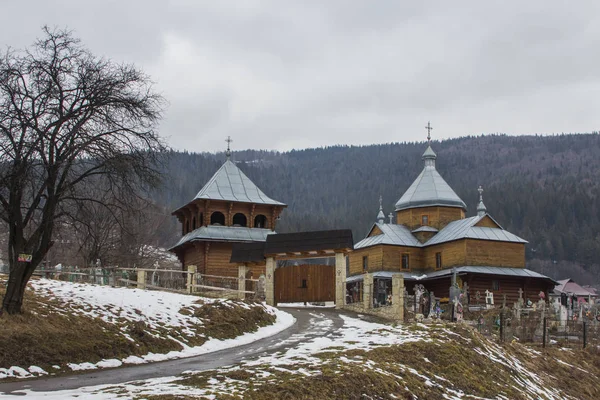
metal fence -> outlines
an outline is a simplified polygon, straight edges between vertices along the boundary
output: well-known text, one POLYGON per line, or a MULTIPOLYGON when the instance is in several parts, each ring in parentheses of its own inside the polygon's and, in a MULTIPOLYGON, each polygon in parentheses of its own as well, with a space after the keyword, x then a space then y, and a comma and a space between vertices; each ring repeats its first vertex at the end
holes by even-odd
POLYGON ((592 346, 600 347, 600 321, 594 317, 578 319, 577 320, 561 318, 551 310, 538 311, 528 310, 518 316, 514 310, 506 308, 507 309, 495 309, 487 310, 465 322, 471 325, 481 333, 488 336, 496 336, 500 342, 506 342, 517 341, 521 343, 529 343, 538 344, 544 347, 549 346, 572 347, 584 348, 592 346))

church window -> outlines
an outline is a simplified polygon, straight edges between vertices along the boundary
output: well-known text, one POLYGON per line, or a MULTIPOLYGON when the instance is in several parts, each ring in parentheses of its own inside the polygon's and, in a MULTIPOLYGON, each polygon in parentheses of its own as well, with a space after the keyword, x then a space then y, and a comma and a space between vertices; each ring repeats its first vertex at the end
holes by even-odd
POLYGON ((403 270, 404 269, 408 270, 409 268, 409 255, 408 253, 404 253, 401 258, 402 265, 401 265, 403 270))
POLYGON ((186 220, 185 229, 185 233, 188 233, 190 230, 190 225, 189 220, 186 220))
POLYGON ((217 211, 212 213, 210 221, 211 225, 225 225, 225 217, 223 213, 217 211))
POLYGON ((302 280, 302 284, 301 288, 308 288, 307 284, 307 280, 305 279, 302 280))
POLYGON ((429 219, 428 215, 422 215, 421 218, 421 225, 424 226, 428 226, 429 224, 429 219))
POLYGON ((437 253, 436 254, 436 269, 441 269, 442 267, 442 254, 443 253, 439 252, 437 253))
POLYGON ((363 271, 367 271, 368 269, 368 256, 363 256, 363 271))
POLYGON ((497 280, 493 280, 492 283, 492 290, 497 291, 500 289, 499 286, 499 281, 497 280))
POLYGON ((265 215, 259 214, 254 219, 254 227, 257 228, 266 228, 267 223, 267 219, 265 215))
POLYGON ((200 213, 199 216, 198 221, 198 225, 199 227, 204 225, 204 218, 203 213, 200 213))
POLYGON ((239 226, 246 227, 247 225, 247 219, 245 215, 241 213, 236 213, 233 217, 233 226, 239 226))
POLYGON ((196 217, 193 217, 192 222, 192 230, 195 230, 196 228, 196 217))

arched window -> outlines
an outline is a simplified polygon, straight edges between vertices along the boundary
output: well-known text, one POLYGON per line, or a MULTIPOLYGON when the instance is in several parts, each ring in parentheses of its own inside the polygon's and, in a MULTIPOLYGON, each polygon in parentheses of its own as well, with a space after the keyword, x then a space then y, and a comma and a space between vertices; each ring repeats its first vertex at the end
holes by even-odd
POLYGON ((223 213, 217 211, 212 213, 210 221, 211 225, 225 225, 225 217, 223 213))
POLYGON ((185 227, 185 232, 186 234, 189 233, 190 229, 190 224, 189 220, 186 220, 185 227))
POLYGON ((204 218, 203 213, 201 213, 199 214, 198 223, 198 227, 200 227, 204 225, 204 218))
POLYGON ((192 222, 192 230, 195 230, 196 228, 196 217, 193 217, 192 222))
POLYGON ((235 226, 239 226, 246 227, 247 225, 247 219, 245 215, 241 213, 236 213, 233 217, 233 225, 235 226))
POLYGON ((254 227, 257 228, 266 228, 267 223, 267 219, 265 215, 259 214, 254 219, 254 227))

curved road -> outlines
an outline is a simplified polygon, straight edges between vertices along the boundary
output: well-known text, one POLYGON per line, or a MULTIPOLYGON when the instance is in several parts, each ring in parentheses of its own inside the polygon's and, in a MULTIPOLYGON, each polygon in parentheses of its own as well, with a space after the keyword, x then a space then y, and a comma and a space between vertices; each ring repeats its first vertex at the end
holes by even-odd
POLYGON ((307 309, 284 309, 296 318, 296 323, 289 328, 275 335, 254 342, 249 344, 188 358, 110 369, 103 369, 74 375, 44 378, 0 384, 0 394, 9 395, 23 395, 22 390, 43 391, 69 390, 83 387, 107 384, 118 384, 131 381, 178 375, 186 371, 200 371, 218 368, 235 364, 241 361, 289 349, 302 342, 331 333, 342 327, 344 321, 339 317, 340 311, 331 309, 307 309))

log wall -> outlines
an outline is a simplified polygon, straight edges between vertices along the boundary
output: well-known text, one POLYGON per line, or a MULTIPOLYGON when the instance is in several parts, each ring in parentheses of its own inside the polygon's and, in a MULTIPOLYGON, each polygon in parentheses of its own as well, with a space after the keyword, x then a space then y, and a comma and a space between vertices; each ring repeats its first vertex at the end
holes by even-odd
POLYGON ((483 227, 500 228, 490 217, 486 215, 486 216, 479 221, 475 226, 479 227, 483 227))
POLYGON ((364 273, 363 268, 363 256, 368 256, 368 272, 381 271, 383 267, 383 251, 382 246, 373 246, 368 248, 358 249, 350 253, 349 254, 349 275, 355 275, 364 273))
POLYGON ((465 218, 464 210, 457 207, 447 207, 433 206, 431 207, 427 207, 413 208, 397 211, 396 217, 398 224, 406 225, 409 229, 413 230, 421 226, 422 219, 422 215, 428 215, 429 223, 427 225, 440 229, 453 221, 465 218))
POLYGON ((389 271, 410 271, 414 269, 420 269, 423 262, 423 252, 422 248, 408 247, 399 246, 383 245, 383 266, 382 270, 389 271), (402 254, 409 254, 409 269, 402 269, 402 254))
POLYGON ((466 263, 463 265, 486 266, 512 267, 525 268, 525 243, 520 243, 498 242, 494 241, 484 240, 466 239, 466 263))
POLYGON ((423 268, 427 270, 436 270, 436 253, 441 252, 442 254, 442 269, 449 268, 455 266, 464 266, 466 261, 466 244, 464 240, 459 240, 457 241, 444 243, 423 248, 424 252, 423 263, 423 268))

